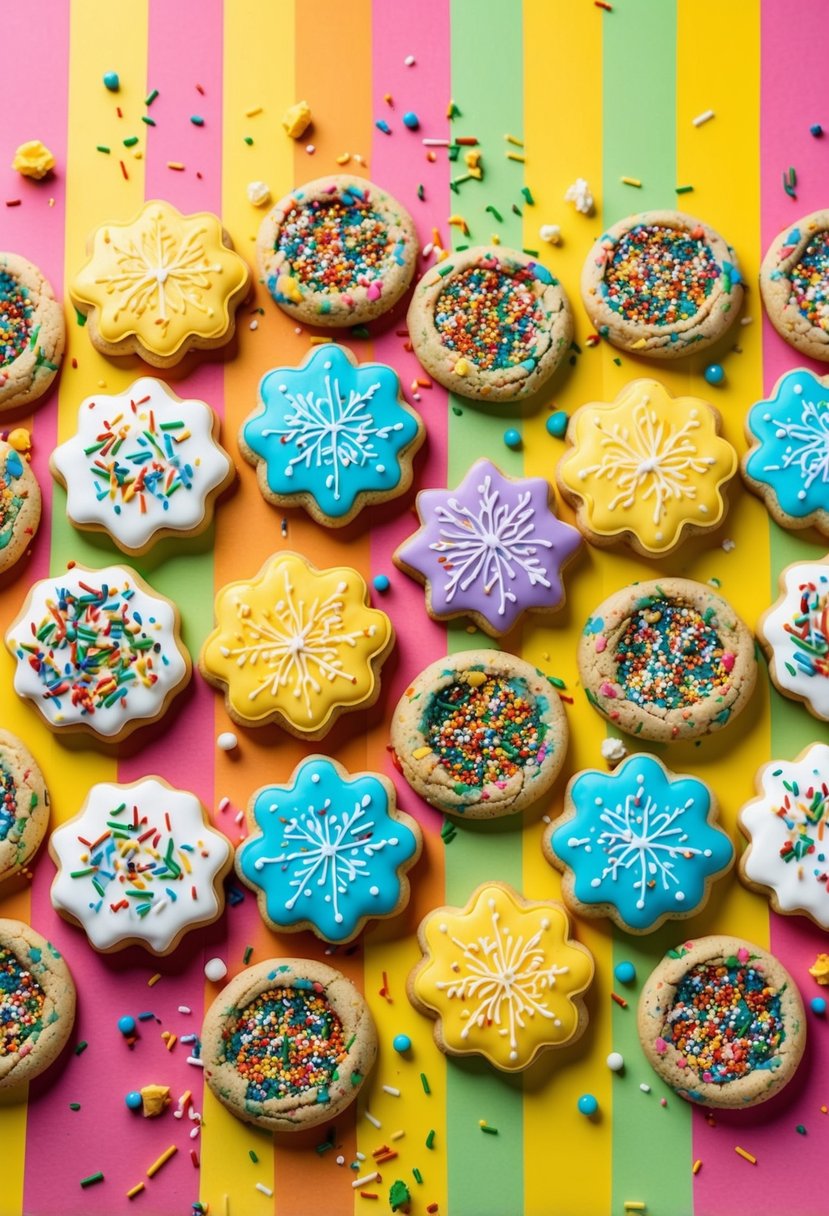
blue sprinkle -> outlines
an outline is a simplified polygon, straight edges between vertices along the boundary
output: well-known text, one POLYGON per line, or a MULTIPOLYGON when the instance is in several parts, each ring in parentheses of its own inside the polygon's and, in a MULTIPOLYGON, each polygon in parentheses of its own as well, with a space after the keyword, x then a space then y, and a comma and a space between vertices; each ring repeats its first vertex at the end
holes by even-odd
POLYGON ((717 364, 711 364, 705 369, 704 378, 709 385, 716 386, 721 385, 725 378, 725 372, 721 365, 717 364))
POLYGON ((382 132, 387 134, 391 134, 391 129, 386 121, 382 119, 375 121, 376 128, 382 132))
POLYGON ((411 130, 417 130, 419 126, 419 118, 415 112, 410 111, 403 114, 402 120, 405 127, 411 130))
POLYGON ((522 439, 521 434, 517 429, 511 428, 504 432, 503 438, 506 446, 514 450, 519 449, 522 444, 522 439))
POLYGON ((389 590, 390 586, 390 581, 387 575, 383 574, 378 574, 373 579, 373 586, 378 593, 383 594, 389 590))
POLYGON ((821 124, 817 123, 810 126, 809 130, 811 135, 816 138, 820 138, 823 134, 823 129, 821 124))
POLYGON ((598 1100, 593 1095, 588 1093, 579 1097, 577 1105, 580 1113, 587 1117, 591 1117, 597 1113, 599 1106, 598 1100))
POLYGON ((568 414, 564 411, 559 410, 552 413, 548 418, 546 422, 546 429, 551 436, 558 438, 563 438, 566 432, 569 420, 568 414))
POLYGON ((120 80, 118 74, 114 72, 107 72, 103 78, 103 82, 107 90, 113 92, 117 92, 120 87, 120 80))

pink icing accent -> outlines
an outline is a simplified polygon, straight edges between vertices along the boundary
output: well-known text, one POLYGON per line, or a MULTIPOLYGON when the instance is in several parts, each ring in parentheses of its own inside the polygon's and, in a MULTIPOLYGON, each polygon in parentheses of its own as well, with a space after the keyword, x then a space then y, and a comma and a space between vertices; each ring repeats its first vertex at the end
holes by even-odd
POLYGON ((617 694, 613 685, 606 681, 605 681, 600 685, 599 692, 604 696, 612 699, 616 698, 617 694))
POLYGON ((735 660, 735 655, 730 652, 724 652, 721 658, 722 665, 727 672, 731 672, 734 666, 735 660))
POLYGON ((750 957, 749 951, 746 948, 742 947, 738 949, 737 955, 738 959, 742 964, 748 961, 750 957))
POLYGON ((378 279, 369 284, 367 291, 367 299, 373 301, 380 298, 382 291, 382 284, 378 279))
POLYGON ((596 653, 603 653, 607 647, 607 640, 602 634, 596 637, 595 648, 596 653))
POLYGON ((661 1055, 666 1053, 668 1045, 665 1040, 660 1036, 656 1038, 654 1045, 656 1051, 661 1055))
POLYGON ((686 1068, 687 1064, 686 1060, 681 1056, 676 1058, 676 1063, 678 1068, 686 1068))

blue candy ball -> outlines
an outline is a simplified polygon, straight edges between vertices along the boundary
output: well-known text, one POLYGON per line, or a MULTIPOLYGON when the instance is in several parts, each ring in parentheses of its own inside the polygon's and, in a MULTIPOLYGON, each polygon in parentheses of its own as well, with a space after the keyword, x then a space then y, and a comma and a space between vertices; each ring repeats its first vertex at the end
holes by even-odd
POLYGON ((412 1048, 412 1043, 409 1036, 401 1033, 395 1036, 392 1044, 395 1051, 401 1054, 408 1052, 412 1048))
POLYGON ((108 91, 118 92, 120 86, 120 82, 118 74, 114 72, 107 72, 103 78, 103 82, 108 91))
POLYGON ((118 1019, 118 1028, 121 1033, 126 1036, 134 1034, 136 1030, 136 1023, 135 1018, 130 1015, 124 1015, 118 1019))
POLYGON ((810 1003, 812 1011, 818 1016, 823 1016, 826 1014, 827 1006, 827 1000, 821 997, 813 997, 810 1003))
POLYGON ((711 364, 705 369, 704 378, 709 385, 716 386, 721 384, 725 378, 725 372, 721 365, 717 364, 711 364))
POLYGON ((578 1109, 581 1114, 587 1117, 595 1115, 598 1110, 599 1106, 598 1100, 591 1094, 584 1094, 578 1100, 578 1109))
POLYGON ((614 969, 614 976, 619 983, 626 984, 632 983, 636 977, 636 970, 634 964, 629 961, 621 961, 614 969))
POLYGON ((389 590, 390 586, 390 579, 384 574, 378 574, 373 579, 373 584, 374 588, 378 593, 383 594, 389 590))
POLYGON ((404 126, 411 130, 416 130, 419 126, 419 119, 415 112, 409 111, 404 114, 402 119, 404 126))
POLYGON ((548 418, 546 422, 546 429, 551 436, 558 438, 563 438, 566 433, 569 420, 568 414, 564 411, 554 411, 548 418))
POLYGON ((137 1091, 131 1091, 125 1095, 125 1105, 131 1110, 139 1110, 142 1106, 142 1099, 141 1094, 137 1091))
POLYGON ((506 446, 512 449, 517 449, 521 447, 522 441, 521 433, 517 429, 511 428, 505 431, 503 438, 506 446))

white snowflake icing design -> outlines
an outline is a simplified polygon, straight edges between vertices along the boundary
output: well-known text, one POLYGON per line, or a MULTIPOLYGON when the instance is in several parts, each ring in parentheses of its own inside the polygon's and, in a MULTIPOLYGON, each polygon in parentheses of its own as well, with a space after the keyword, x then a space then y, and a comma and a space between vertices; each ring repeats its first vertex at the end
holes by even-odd
POLYGON ((516 603, 518 598, 509 584, 520 570, 532 586, 552 587, 547 572, 536 555, 538 548, 553 548, 552 542, 540 536, 536 528, 536 515, 529 491, 522 492, 514 506, 500 502, 500 490, 493 487, 491 475, 487 474, 479 487, 480 503, 475 511, 453 497, 435 507, 440 539, 428 545, 431 551, 450 556, 443 567, 449 575, 445 589, 446 602, 451 603, 457 591, 464 592, 480 579, 487 594, 497 590, 499 614, 503 616, 507 602, 516 603))
POLYGON ((690 434, 701 427, 697 410, 692 410, 688 421, 677 430, 658 418, 657 414, 648 408, 647 397, 634 411, 632 428, 617 422, 601 443, 605 450, 600 463, 579 470, 581 481, 592 475, 618 484, 619 492, 608 504, 608 510, 633 507, 638 497, 642 502, 653 499, 653 524, 659 524, 669 501, 695 500, 697 491, 695 485, 687 483, 689 473, 704 473, 716 463, 715 457, 701 456, 690 434))
POLYGON ((285 477, 292 477, 295 466, 331 470, 326 475, 325 483, 336 501, 340 499, 340 482, 344 471, 353 466, 363 467, 373 465, 378 474, 385 472, 373 440, 387 440, 391 435, 404 429, 402 421, 379 427, 371 411, 367 407, 381 386, 379 381, 372 383, 363 392, 353 387, 344 396, 338 376, 324 375, 324 393, 318 394, 313 391, 292 393, 286 384, 279 385, 280 390, 291 405, 293 413, 286 414, 283 427, 262 429, 262 437, 278 436, 283 443, 296 445, 297 454, 290 459, 284 469, 285 477))
POLYGON ((135 236, 124 234, 122 239, 114 229, 110 234, 109 240, 115 253, 118 270, 108 275, 96 277, 95 282, 105 286, 109 292, 125 292, 123 302, 114 315, 116 320, 122 310, 141 312, 150 309, 157 310, 159 321, 168 322, 168 312, 185 315, 189 306, 205 315, 212 315, 212 307, 205 301, 203 292, 212 285, 210 275, 222 272, 221 265, 208 262, 205 244, 206 228, 194 228, 179 241, 166 226, 161 212, 148 216, 148 225, 135 236))
MULTIPOLYGON (((322 692, 321 680, 332 682, 339 678, 352 683, 353 677, 343 669, 343 662, 338 653, 342 646, 353 647, 366 631, 346 632, 342 630, 343 593, 348 585, 341 581, 335 591, 322 601, 316 597, 310 605, 297 599, 287 571, 284 573, 285 595, 274 605, 272 618, 254 616, 249 606, 237 601, 238 621, 244 640, 238 647, 222 647, 222 656, 235 659, 238 667, 261 665, 268 669, 261 683, 248 694, 252 701, 267 688, 274 697, 281 688, 290 685, 294 698, 303 699, 309 720, 313 717, 311 694, 322 692)), ((370 626, 369 635, 373 635, 376 627, 370 626)))
POLYGON ((462 953, 466 973, 455 980, 436 982, 437 989, 445 990, 447 998, 469 1001, 469 1020, 461 1032, 461 1038, 466 1039, 472 1026, 501 1025, 506 1015, 511 1061, 519 1058, 517 1031, 525 1027, 525 1018, 537 1016, 559 1023, 545 1001, 545 994, 555 986, 557 976, 567 974, 569 967, 545 964, 545 952, 540 945, 543 932, 550 928, 549 920, 542 920, 540 929, 525 941, 523 935, 513 938, 509 930, 501 928, 495 899, 488 899, 493 935, 483 935, 469 943, 452 936, 451 940, 462 953))
MULTIPOLYGON (((777 428, 775 438, 780 441, 789 440, 789 446, 782 452, 779 463, 765 465, 765 471, 779 471, 794 467, 799 471, 807 491, 818 478, 824 483, 829 482, 829 410, 824 402, 816 403, 802 399, 799 419, 769 419, 777 428)), ((793 387, 796 394, 802 391, 799 384, 793 387)))

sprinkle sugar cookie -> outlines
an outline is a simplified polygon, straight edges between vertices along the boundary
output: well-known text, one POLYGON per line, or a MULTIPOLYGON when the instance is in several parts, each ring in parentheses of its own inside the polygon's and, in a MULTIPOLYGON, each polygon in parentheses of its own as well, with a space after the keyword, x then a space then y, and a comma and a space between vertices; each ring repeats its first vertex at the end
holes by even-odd
POLYGON ((0 729, 0 883, 22 871, 37 851, 48 828, 49 820, 49 798, 43 776, 33 757, 21 741, 9 732, 0 729))
POLYGON ((59 370, 65 346, 65 326, 62 308, 56 299, 52 288, 38 268, 21 256, 11 253, 0 253, 0 414, 35 403, 47 392, 59 370))
POLYGON ((717 341, 737 319, 743 297, 742 281, 734 251, 712 227, 677 211, 653 211, 631 216, 608 228, 591 249, 582 272, 581 288, 584 306, 599 335, 621 350, 656 358, 676 358, 699 351, 717 341))
POLYGON ((478 400, 511 401, 533 394, 551 377, 571 345, 573 330, 572 314, 564 289, 550 271, 531 256, 499 246, 478 246, 452 254, 427 271, 416 286, 408 314, 408 329, 416 357, 435 380, 458 395, 478 400))
POLYGON ((702 584, 687 580, 671 578, 639 583, 615 593, 600 605, 586 623, 579 646, 578 665, 584 689, 592 705, 620 729, 643 738, 666 742, 679 738, 694 738, 722 728, 743 709, 755 685, 757 671, 752 634, 724 600, 702 584))
POLYGON ((763 260, 760 275, 760 287, 766 311, 774 327, 787 343, 805 355, 823 361, 829 361, 829 209, 807 215, 787 226, 773 241, 763 260))
POLYGON ((40 487, 31 466, 24 456, 5 442, 0 439, 0 575, 8 570, 20 559, 30 546, 37 532, 40 522, 42 505, 40 487))
POLYGON ((514 814, 535 803, 550 789, 564 762, 568 738, 567 722, 557 692, 545 675, 518 657, 498 651, 476 650, 445 656, 422 671, 406 691, 395 709, 391 725, 391 741, 395 764, 415 791, 429 803, 445 813, 478 819, 514 814))
POLYGON ((275 958, 244 970, 219 993, 206 1015, 202 1031, 202 1055, 205 1080, 217 1099, 238 1119, 271 1131, 292 1132, 332 1121, 355 1100, 375 1061, 378 1037, 369 1009, 359 991, 338 970, 306 959, 275 958))
POLYGON ((801 997, 791 976, 773 955, 739 938, 717 935, 686 942, 670 952, 651 974, 643 987, 638 1008, 638 1028, 643 1050, 654 1070, 682 1099, 710 1107, 741 1108, 757 1105, 771 1098, 791 1080, 803 1055, 806 1039, 806 1021, 801 997))
POLYGON ((306 183, 281 199, 262 221, 257 241, 257 257, 260 274, 274 300, 285 312, 303 322, 324 327, 341 327, 365 323, 390 310, 407 290, 413 276, 418 249, 415 227, 407 211, 391 196, 366 179, 347 175, 333 175, 306 183))
POLYGON ((60 1055, 73 1029, 76 1005, 76 991, 68 966, 56 948, 27 924, 16 920, 0 919, 0 1091, 24 1084, 44 1072, 60 1055))

